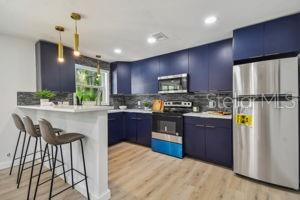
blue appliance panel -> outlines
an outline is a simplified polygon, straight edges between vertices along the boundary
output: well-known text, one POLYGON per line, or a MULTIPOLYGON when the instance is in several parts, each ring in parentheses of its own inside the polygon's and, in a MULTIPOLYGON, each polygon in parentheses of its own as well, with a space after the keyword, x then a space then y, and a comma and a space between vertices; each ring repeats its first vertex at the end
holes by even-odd
POLYGON ((182 144, 175 143, 167 141, 160 140, 158 139, 153 139, 152 137, 152 149, 153 151, 165 154, 179 158, 183 159, 183 148, 182 144))

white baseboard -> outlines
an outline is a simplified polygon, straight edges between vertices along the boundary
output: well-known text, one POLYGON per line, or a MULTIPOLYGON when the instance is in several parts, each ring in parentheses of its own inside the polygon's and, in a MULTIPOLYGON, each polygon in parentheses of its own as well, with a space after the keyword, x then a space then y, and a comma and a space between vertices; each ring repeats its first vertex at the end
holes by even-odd
MULTIPOLYGON (((5 162, 0 162, 0 170, 6 169, 10 167, 11 165, 11 161, 3 161, 5 162)), ((14 165, 17 166, 17 164, 14 165)))

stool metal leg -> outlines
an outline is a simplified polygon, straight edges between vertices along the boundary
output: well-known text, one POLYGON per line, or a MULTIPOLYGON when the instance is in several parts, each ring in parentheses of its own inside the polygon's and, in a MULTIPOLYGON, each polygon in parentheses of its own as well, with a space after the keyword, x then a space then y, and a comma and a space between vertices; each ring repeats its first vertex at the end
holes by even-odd
POLYGON ((31 135, 28 140, 26 150, 24 156, 22 167, 20 173, 17 183, 17 188, 19 188, 22 177, 23 172, 26 160, 27 154, 28 154, 28 150, 30 145, 31 135))
POLYGON ((17 178, 17 184, 19 180, 19 178, 21 167, 22 161, 24 149, 26 140, 26 132, 24 132, 24 136, 23 141, 21 152, 19 164, 17 178))
MULTIPOLYGON (((49 154, 49 152, 48 149, 48 144, 46 144, 44 151, 44 153, 42 159, 40 168, 38 176, 38 178, 36 186, 33 200, 37 199, 36 198, 37 193, 40 179, 43 167, 43 166, 45 159, 46 154, 47 150, 49 154)), ((48 153, 48 157, 49 155, 48 153)))
POLYGON ((81 138, 80 141, 82 153, 83 165, 85 177, 85 181, 86 185, 87 196, 88 200, 90 200, 89 191, 87 177, 86 166, 84 152, 83 147, 83 143, 81 138))
POLYGON ((73 168, 73 162, 72 147, 72 143, 70 143, 70 154, 71 168, 71 175, 72 187, 74 190, 74 183, 73 168))
POLYGON ((52 170, 51 158, 50 154, 49 147, 47 149, 47 153, 49 165, 50 170, 52 170))
MULTIPOLYGON (((65 167, 64 164, 65 166, 64 161, 62 147, 62 145, 60 145, 60 150, 62 165, 63 171, 65 183, 67 183, 66 175, 65 171, 65 167)), ((57 133, 60 137, 60 132, 58 132, 57 133)))
POLYGON ((15 160, 18 147, 21 135, 21 131, 19 131, 18 139, 16 145, 14 153, 12 162, 9 175, 11 175, 13 169, 14 163, 15 160))
POLYGON ((40 159, 42 159, 42 153, 43 155, 42 151, 43 147, 42 149, 42 140, 40 136, 39 141, 40 148, 39 146, 40 150, 40 159))
POLYGON ((62 147, 60 144, 60 151, 62 164, 64 179, 65 183, 67 183, 66 175, 65 171, 65 167, 64 164, 65 166, 64 161, 62 147))
POLYGON ((56 145, 55 148, 55 155, 53 164, 52 175, 50 189, 49 196, 49 200, 52 198, 52 192, 54 180, 55 175, 55 171, 57 158, 58 149, 56 145))
POLYGON ((29 182, 28 190, 27 195, 27 200, 29 200, 30 196, 30 192, 31 188, 32 179, 35 161, 36 153, 38 142, 38 138, 35 138, 35 144, 33 157, 31 171, 29 182))

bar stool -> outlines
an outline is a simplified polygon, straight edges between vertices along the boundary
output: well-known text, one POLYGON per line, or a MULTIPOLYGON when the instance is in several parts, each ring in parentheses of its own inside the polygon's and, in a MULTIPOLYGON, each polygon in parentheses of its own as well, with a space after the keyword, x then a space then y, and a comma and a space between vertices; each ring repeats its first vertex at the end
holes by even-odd
MULTIPOLYGON (((10 169, 9 175, 11 175, 13 170, 14 164, 16 160, 19 160, 18 172, 17 177, 17 182, 18 184, 21 167, 22 161, 25 145, 26 139, 26 132, 25 127, 20 117, 20 116, 15 113, 13 113, 12 116, 14 123, 16 127, 19 131, 18 139, 16 144, 13 157, 12 162, 10 169), (21 154, 20 156, 16 158, 21 136, 23 134, 24 134, 23 139, 21 150, 21 154)), ((35 128, 37 129, 40 127, 37 125, 35 125, 35 128)), ((40 150, 41 152, 42 148, 40 145, 40 150)))
MULTIPOLYGON (((26 159, 28 152, 29 147, 31 138, 34 138, 35 140, 34 150, 33 155, 32 163, 31 167, 25 169, 31 169, 27 194, 27 200, 29 200, 30 195, 31 185, 32 179, 36 176, 33 176, 34 166, 38 165, 39 164, 35 164, 36 158, 36 153, 38 153, 37 150, 38 143, 39 141, 41 146, 41 135, 39 129, 36 129, 36 127, 33 123, 32 119, 26 115, 23 119, 23 120, 25 127, 26 133, 29 134, 29 137, 25 153, 19 179, 18 185, 18 189, 21 181, 24 168, 24 167, 26 163, 26 159)), ((66 182, 66 178, 64 164, 62 150, 61 146, 60 145, 61 157, 61 165, 63 169, 65 182, 66 182)), ((49 150, 47 150, 48 156, 49 160, 48 158, 50 169, 51 167, 51 163, 50 159, 49 150)), ((62 130, 60 129, 54 129, 54 134, 58 131, 62 130)), ((39 158, 42 159, 42 156, 39 158)), ((47 171, 51 171, 51 168, 50 170, 47 171)))
POLYGON ((54 132, 52 125, 47 120, 43 119, 41 119, 40 121, 39 119, 40 130, 42 137, 45 141, 46 145, 42 159, 42 163, 41 164, 37 182, 34 196, 34 200, 36 199, 37 191, 38 191, 38 187, 46 182, 51 180, 49 196, 49 200, 50 199, 67 190, 74 187, 76 185, 83 181, 85 181, 87 196, 88 200, 90 200, 88 184, 87 177, 85 160, 82 140, 85 136, 81 134, 77 133, 67 133, 63 135, 57 135, 53 134, 54 132), (70 152, 71 168, 65 172, 71 172, 71 177, 72 185, 53 195, 52 194, 54 179, 60 176, 61 174, 55 176, 55 169, 57 158, 57 146, 64 145, 66 144, 70 144, 70 152), (45 160, 45 153, 48 148, 48 144, 55 147, 55 154, 52 171, 52 178, 40 184, 40 179, 44 162, 45 160), (82 157, 83 161, 83 167, 84 173, 82 173, 77 170, 73 168, 72 142, 80 141, 82 157), (83 176, 85 178, 81 180, 76 183, 74 183, 74 179, 73 175, 74 171, 78 173, 83 176))

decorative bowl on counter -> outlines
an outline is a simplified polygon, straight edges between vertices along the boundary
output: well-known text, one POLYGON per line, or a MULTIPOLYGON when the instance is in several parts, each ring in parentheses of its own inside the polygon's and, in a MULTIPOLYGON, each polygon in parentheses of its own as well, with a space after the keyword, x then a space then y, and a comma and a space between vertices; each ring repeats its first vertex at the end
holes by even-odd
POLYGON ((122 105, 124 106, 119 106, 119 109, 122 110, 126 110, 127 108, 127 106, 126 106, 122 105))

